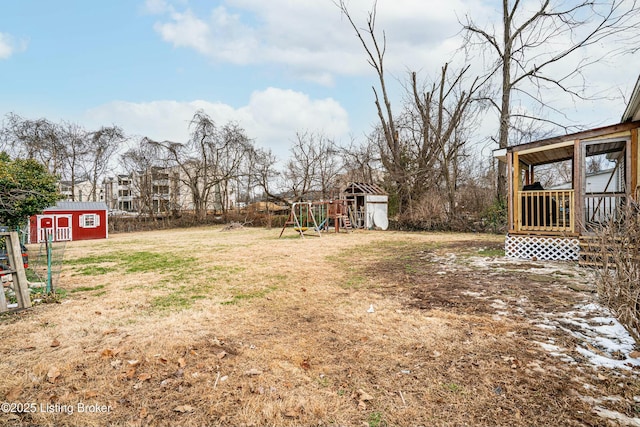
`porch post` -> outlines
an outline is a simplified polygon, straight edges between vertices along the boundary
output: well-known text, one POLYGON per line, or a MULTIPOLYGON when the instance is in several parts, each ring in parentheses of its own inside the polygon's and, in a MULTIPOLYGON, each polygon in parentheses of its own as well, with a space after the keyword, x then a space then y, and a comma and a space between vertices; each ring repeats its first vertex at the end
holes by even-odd
POLYGON ((507 217, 507 230, 510 232, 514 230, 513 213, 513 200, 514 202, 513 193, 513 178, 512 174, 513 160, 513 153, 508 151, 506 155, 507 167, 507 210, 508 208, 507 217))
POLYGON ((513 176, 511 181, 512 183, 511 190, 512 188, 511 194, 513 198, 513 207, 514 205, 513 214, 513 219, 514 229, 519 232, 521 227, 520 218, 521 218, 520 211, 520 199, 517 195, 517 193, 520 189, 520 164, 518 152, 513 152, 513 176))
POLYGON ((630 188, 629 192, 631 197, 637 202, 638 200, 638 175, 639 167, 638 160, 639 162, 638 153, 638 128, 631 129, 630 154, 630 158, 629 167, 631 176, 630 183, 630 188))
POLYGON ((585 164, 585 150, 579 139, 574 141, 573 170, 574 202, 572 217, 573 215, 574 229, 578 234, 582 234, 584 227, 583 221, 584 217, 583 206, 584 208, 585 191, 583 183, 583 175, 585 164))

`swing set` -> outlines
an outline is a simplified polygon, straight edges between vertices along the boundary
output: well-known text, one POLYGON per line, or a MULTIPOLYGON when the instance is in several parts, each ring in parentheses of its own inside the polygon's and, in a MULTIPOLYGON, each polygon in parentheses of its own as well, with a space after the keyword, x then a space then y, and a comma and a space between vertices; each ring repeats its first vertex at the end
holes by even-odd
POLYGON ((306 232, 311 230, 319 236, 317 237, 321 237, 320 228, 317 223, 314 215, 311 202, 294 202, 291 207, 290 214, 281 231, 279 238, 280 238, 288 226, 293 225, 293 230, 299 233, 300 237, 304 238, 306 232))

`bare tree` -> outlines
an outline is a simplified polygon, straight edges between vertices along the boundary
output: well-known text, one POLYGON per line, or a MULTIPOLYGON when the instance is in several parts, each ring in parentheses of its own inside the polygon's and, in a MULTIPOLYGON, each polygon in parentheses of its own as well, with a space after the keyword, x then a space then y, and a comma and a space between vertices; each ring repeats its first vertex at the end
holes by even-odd
POLYGON ((344 164, 343 168, 345 173, 342 184, 346 184, 349 182, 361 182, 376 183, 381 180, 381 176, 380 171, 381 167, 380 162, 380 156, 377 143, 371 135, 365 141, 358 143, 353 137, 347 146, 339 147, 340 155, 344 160, 344 164))
POLYGON ((420 198, 420 189, 426 187, 419 182, 429 182, 429 178, 438 180, 432 183, 444 187, 445 199, 447 203, 446 210, 449 222, 456 217, 456 193, 460 169, 460 159, 465 153, 464 149, 468 139, 469 128, 476 117, 481 104, 477 103, 475 97, 484 82, 478 77, 472 78, 470 82, 466 82, 466 75, 471 67, 467 66, 457 71, 450 72, 449 65, 445 64, 441 70, 440 76, 433 82, 428 90, 421 91, 417 82, 416 73, 412 74, 413 111, 418 125, 414 132, 418 137, 411 138, 416 142, 412 155, 414 159, 414 175, 418 179, 412 192, 414 198, 420 198))
POLYGON ((470 67, 466 66, 459 70, 451 71, 448 63, 443 66, 439 77, 427 88, 419 87, 416 72, 412 73, 409 92, 410 100, 400 114, 394 116, 388 94, 384 70, 384 58, 387 40, 383 31, 382 43, 378 42, 375 30, 376 4, 368 15, 365 29, 358 28, 349 14, 345 2, 341 0, 337 5, 348 20, 365 50, 369 64, 376 70, 382 103, 377 88, 373 88, 380 124, 380 132, 376 132, 381 161, 390 178, 391 190, 396 196, 398 213, 411 213, 414 203, 431 189, 444 186, 449 215, 455 216, 455 197, 460 156, 468 139, 467 128, 477 113, 477 95, 487 78, 469 78, 470 67))
POLYGON ((16 114, 11 113, 6 116, 6 122, 0 132, 2 144, 7 150, 17 157, 24 158, 32 158, 44 164, 50 172, 62 179, 69 181, 71 192, 71 198, 75 200, 76 184, 80 179, 87 179, 91 181, 91 190, 87 198, 96 201, 98 192, 97 187, 98 183, 111 164, 111 159, 121 142, 125 139, 122 129, 116 126, 102 127, 97 131, 89 132, 79 124, 65 121, 57 124, 45 119, 32 120, 23 118, 16 114))
POLYGON ((159 166, 158 160, 160 157, 159 148, 154 144, 147 143, 147 138, 142 138, 137 145, 137 146, 128 150, 120 156, 121 163, 124 169, 131 178, 130 182, 135 194, 134 207, 139 213, 151 214, 153 211, 153 191, 150 180, 139 179, 146 171, 150 171, 155 167, 159 166))
POLYGON ((103 126, 99 130, 92 132, 88 135, 88 141, 89 145, 87 150, 86 169, 86 173, 91 179, 92 188, 91 193, 91 197, 93 201, 97 201, 97 184, 100 178, 103 177, 111 165, 111 159, 119 148, 121 143, 126 140, 123 130, 117 126, 113 126, 107 127, 103 126))
POLYGON ((257 148, 251 153, 251 157, 253 165, 252 171, 253 175, 253 180, 257 186, 261 188, 266 197, 266 201, 274 200, 289 204, 287 200, 279 195, 275 188, 275 181, 281 176, 281 172, 277 170, 277 165, 278 161, 275 155, 268 149, 257 148))
POLYGON ((317 162, 315 182, 320 198, 325 199, 330 199, 335 198, 337 190, 337 180, 338 176, 343 170, 343 162, 339 153, 339 150, 334 142, 323 135, 317 133, 315 134, 305 134, 313 148, 316 154, 317 162))
POLYGON ((342 165, 338 155, 338 151, 333 142, 321 134, 306 132, 298 132, 294 143, 291 149, 291 156, 286 165, 284 175, 286 182, 287 189, 295 201, 313 198, 331 198, 336 183, 336 179, 341 169, 342 165))
POLYGON ((229 206, 228 199, 230 192, 229 186, 232 182, 236 181, 240 178, 245 178, 249 176, 249 172, 241 166, 246 165, 246 160, 254 148, 252 143, 246 134, 244 129, 237 123, 229 122, 220 129, 218 135, 218 145, 210 145, 211 151, 212 162, 215 167, 215 171, 213 175, 214 179, 218 181, 218 197, 220 197, 222 211, 226 212, 227 207, 229 206))
POLYGON ((168 141, 153 141, 145 138, 144 143, 157 147, 165 164, 177 167, 180 171, 180 181, 189 188, 193 207, 198 220, 204 219, 213 198, 217 197, 222 204, 222 209, 225 208, 221 193, 225 184, 235 178, 240 171, 239 167, 243 158, 251 150, 251 143, 243 129, 236 124, 230 123, 219 129, 207 114, 200 110, 196 112, 190 124, 191 134, 188 143, 179 143, 168 141))
POLYGON ((62 176, 69 181, 70 195, 72 201, 76 201, 76 185, 79 179, 86 178, 83 174, 83 165, 89 149, 87 142, 87 131, 78 124, 69 122, 63 122, 59 127, 59 138, 65 148, 64 155, 64 170, 62 176))
POLYGON ((63 172, 66 152, 64 144, 60 137, 60 126, 44 118, 33 120, 24 118, 14 113, 9 113, 6 117, 6 122, 3 127, 1 132, 4 147, 15 157, 20 158, 34 159, 45 165, 51 174, 58 175, 63 172))
POLYGON ((367 16, 366 28, 360 28, 356 25, 349 12, 345 0, 340 0, 336 4, 347 19, 355 32, 367 55, 369 64, 377 73, 380 96, 377 88, 372 86, 383 139, 380 141, 385 143, 385 149, 382 153, 381 160, 390 177, 393 190, 398 196, 399 212, 409 205, 410 197, 406 157, 399 136, 387 89, 384 62, 384 57, 386 50, 386 35, 382 31, 382 43, 378 42, 375 30, 376 20, 376 2, 367 16))
MULTIPOLYGON (((553 4, 551 0, 538 0, 536 8, 533 3, 516 0, 502 0, 501 21, 500 29, 480 27, 468 16, 464 25, 467 36, 466 48, 486 47, 492 60, 490 74, 497 74, 500 82, 499 97, 491 100, 499 115, 498 148, 505 148, 509 145, 510 133, 513 129, 511 120, 516 116, 534 120, 545 120, 554 125, 560 125, 544 117, 512 112, 512 103, 515 96, 527 99, 541 107, 550 108, 544 101, 542 93, 545 89, 555 88, 577 99, 586 97, 586 86, 582 74, 586 67, 604 58, 586 58, 581 56, 586 47, 636 36, 639 12, 636 0, 611 0, 604 2, 595 2, 591 0, 564 3, 559 1, 553 4)), ((506 165, 502 164, 498 171, 497 198, 503 198, 506 191, 506 165)), ((604 56, 619 53, 628 46, 622 44, 609 46, 604 56)))

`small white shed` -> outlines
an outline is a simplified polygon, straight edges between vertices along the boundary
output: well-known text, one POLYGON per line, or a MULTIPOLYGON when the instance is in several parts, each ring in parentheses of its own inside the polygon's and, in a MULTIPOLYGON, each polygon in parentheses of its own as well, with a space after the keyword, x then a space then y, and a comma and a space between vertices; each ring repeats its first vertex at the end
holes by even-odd
POLYGON ((378 228, 384 230, 388 229, 388 195, 382 188, 375 184, 352 182, 342 191, 343 197, 346 200, 352 222, 354 227, 359 228, 371 229, 378 228))

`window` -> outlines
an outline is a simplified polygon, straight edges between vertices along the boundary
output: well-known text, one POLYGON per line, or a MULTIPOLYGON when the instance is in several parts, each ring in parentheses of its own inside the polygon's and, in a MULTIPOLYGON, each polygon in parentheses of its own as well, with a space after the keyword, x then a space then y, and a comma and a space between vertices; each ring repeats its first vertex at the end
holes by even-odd
POLYGON ((95 214, 84 214, 80 216, 80 227, 85 228, 95 228, 99 226, 100 220, 99 215, 95 214))

